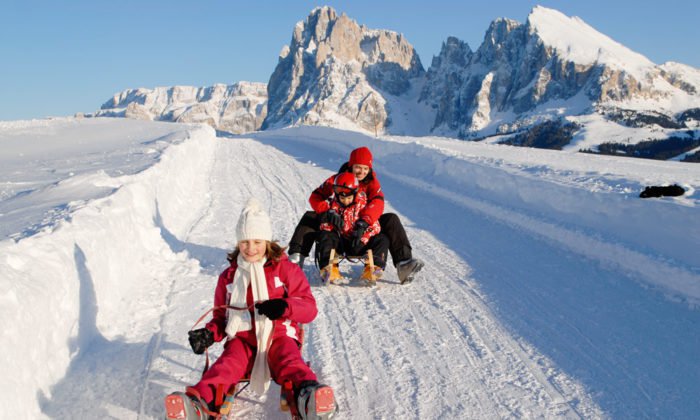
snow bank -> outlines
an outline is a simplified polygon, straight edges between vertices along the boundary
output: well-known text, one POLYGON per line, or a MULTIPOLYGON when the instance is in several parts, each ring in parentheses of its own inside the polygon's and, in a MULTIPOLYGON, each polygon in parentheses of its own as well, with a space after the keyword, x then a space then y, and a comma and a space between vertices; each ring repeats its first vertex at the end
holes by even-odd
POLYGON ((78 209, 35 234, 14 241, 10 239, 0 242, 0 316, 4 323, 0 338, 3 345, 1 360, 5 380, 0 387, 5 403, 2 413, 9 418, 38 418, 43 416, 39 403, 51 397, 50 387, 64 376, 72 358, 88 347, 93 339, 100 336, 128 341, 135 340, 147 341, 158 322, 144 323, 146 330, 142 331, 132 325, 135 310, 140 320, 158 317, 165 305, 162 286, 173 263, 188 262, 186 253, 173 253, 164 235, 177 235, 187 231, 205 203, 208 189, 208 172, 215 148, 215 131, 207 126, 194 126, 183 131, 182 126, 172 125, 172 132, 180 131, 182 138, 172 140, 152 166, 136 174, 112 178, 103 173, 103 181, 112 185, 115 191, 106 197, 90 200, 78 209), (145 309, 131 299, 137 289, 152 299, 150 308, 145 309))

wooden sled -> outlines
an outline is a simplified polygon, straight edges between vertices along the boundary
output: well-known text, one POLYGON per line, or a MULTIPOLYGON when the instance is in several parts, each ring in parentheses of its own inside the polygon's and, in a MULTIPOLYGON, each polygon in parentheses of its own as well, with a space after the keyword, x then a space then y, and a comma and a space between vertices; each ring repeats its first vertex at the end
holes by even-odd
MULTIPOLYGON (((329 261, 328 265, 321 270, 332 270, 333 264, 337 267, 342 260, 346 260, 352 262, 360 261, 368 265, 370 269, 368 277, 364 276, 364 272, 360 279, 365 282, 368 286, 376 286, 378 278, 381 277, 375 274, 375 266, 373 260, 373 254, 371 249, 367 251, 367 255, 362 256, 337 255, 335 249, 331 249, 329 261)), ((334 282, 332 278, 328 281, 325 281, 322 275, 322 280, 325 285, 337 283, 338 278, 334 282)))
MULTIPOLYGON (((250 378, 246 377, 233 386, 226 394, 221 402, 217 419, 226 420, 233 417, 235 399, 249 386, 250 378)), ((297 420, 302 419, 296 405, 296 401, 292 382, 288 380, 281 385, 280 392, 280 400, 279 402, 281 411, 290 413, 292 420, 297 420)))

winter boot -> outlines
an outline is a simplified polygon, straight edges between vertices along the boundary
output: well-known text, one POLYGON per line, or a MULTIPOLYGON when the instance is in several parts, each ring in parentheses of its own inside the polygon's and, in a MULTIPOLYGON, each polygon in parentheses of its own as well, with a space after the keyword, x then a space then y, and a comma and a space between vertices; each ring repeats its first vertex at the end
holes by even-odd
POLYGON ((200 399, 182 392, 175 392, 165 397, 166 420, 176 419, 187 420, 203 420, 208 419, 208 415, 205 411, 207 405, 204 401, 200 399))
POLYGON ((320 384, 315 381, 304 381, 299 388, 297 395, 297 408, 299 412, 299 416, 304 420, 321 420, 330 419, 336 413, 337 409, 334 398, 334 393, 332 388, 328 386, 320 384))
POLYGON ((339 270, 337 263, 329 263, 327 266, 320 270, 320 275, 322 279, 324 284, 332 284, 338 282, 342 277, 339 270))
POLYGON ((383 269, 375 264, 373 268, 369 263, 366 263, 362 274, 360 279, 366 282, 371 285, 374 285, 378 279, 382 277, 383 273, 383 269))
POLYGON ((303 269, 304 262, 306 257, 302 255, 299 253, 293 253, 289 255, 289 261, 298 265, 299 265, 299 267, 303 269))
POLYGON ((411 259, 399 262, 400 263, 396 266, 397 274, 401 284, 406 284, 412 282, 416 273, 420 271, 423 268, 424 264, 421 260, 415 258, 411 258, 411 259))

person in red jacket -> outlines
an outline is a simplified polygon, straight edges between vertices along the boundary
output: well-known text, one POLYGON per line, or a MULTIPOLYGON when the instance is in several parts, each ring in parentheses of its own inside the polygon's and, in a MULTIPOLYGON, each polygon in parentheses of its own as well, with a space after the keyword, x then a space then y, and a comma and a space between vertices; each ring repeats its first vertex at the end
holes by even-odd
MULTIPOLYGON (((367 204, 353 228, 362 229, 378 220, 382 231, 389 240, 389 250, 401 284, 411 283, 416 273, 424 266, 422 261, 413 257, 411 245, 401 221, 395 213, 384 213, 384 195, 372 162, 373 158, 371 151, 366 146, 352 150, 348 162, 342 165, 338 173, 350 172, 355 174, 360 184, 359 189, 367 195, 367 204)), ((330 208, 328 203, 333 193, 333 185, 334 175, 325 180, 323 184, 314 190, 309 198, 309 202, 313 210, 305 213, 297 225, 290 241, 288 251, 290 260, 302 266, 317 238, 320 224, 332 216, 327 213, 330 208)))
POLYGON ((357 224, 366 208, 368 200, 365 192, 359 190, 359 183, 354 173, 344 172, 334 176, 332 198, 328 201, 329 208, 326 219, 321 225, 316 245, 316 259, 321 270, 321 277, 328 283, 333 283, 341 278, 337 264, 330 262, 331 250, 335 250, 338 255, 357 256, 363 256, 367 254, 368 250, 372 250, 373 261, 371 265, 367 260, 361 279, 373 284, 383 273, 386 263, 386 258, 389 245, 389 239, 380 232, 381 228, 378 219, 359 230, 357 224))
POLYGON ((176 392, 165 397, 166 419, 205 419, 219 410, 216 403, 234 385, 249 373, 251 390, 262 395, 267 389, 271 379, 280 384, 290 381, 293 387, 301 418, 320 419, 329 418, 335 411, 333 388, 319 383, 315 374, 302 358, 300 347, 301 324, 310 322, 317 316, 317 306, 303 271, 295 264, 290 262, 279 245, 271 239, 271 223, 268 215, 256 199, 251 199, 242 212, 236 228, 238 242, 236 249, 227 257, 231 265, 220 274, 215 292, 213 317, 203 328, 189 332, 189 342, 195 354, 201 354, 215 342, 226 340, 222 354, 195 385, 186 388, 186 392, 176 392))

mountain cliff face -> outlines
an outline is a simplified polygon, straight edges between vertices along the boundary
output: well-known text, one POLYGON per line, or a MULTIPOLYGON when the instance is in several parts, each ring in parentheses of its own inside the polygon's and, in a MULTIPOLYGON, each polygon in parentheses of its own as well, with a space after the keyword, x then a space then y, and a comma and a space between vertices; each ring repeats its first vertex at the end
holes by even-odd
POLYGON ((200 88, 187 86, 163 87, 152 89, 130 89, 117 94, 103 105, 95 116, 114 116, 138 119, 192 123, 206 123, 220 130, 236 133, 241 133, 259 130, 266 115, 267 92, 265 83, 240 82, 232 85, 219 84, 209 87, 200 88))
POLYGON ((345 15, 338 16, 333 8, 323 7, 314 10, 304 22, 299 22, 294 29, 291 43, 283 49, 276 67, 268 83, 268 114, 262 128, 268 128, 298 123, 336 126, 355 125, 370 131, 379 130, 390 124, 390 110, 387 97, 402 95, 410 89, 413 82, 424 74, 424 70, 414 49, 402 35, 390 31, 369 29, 358 24, 345 15))
POLYGON ((473 54, 467 45, 454 38, 448 39, 428 71, 420 100, 436 110, 436 118, 432 128, 432 133, 469 138, 475 138, 518 131, 557 118, 593 113, 611 116, 620 112, 654 110, 670 117, 700 104, 698 93, 698 71, 690 67, 669 63, 659 66, 597 31, 578 18, 570 18, 557 11, 537 6, 533 9, 525 24, 506 19, 498 19, 491 24, 480 47, 473 54))
POLYGON ((589 113, 604 108, 658 108, 671 115, 698 103, 698 92, 695 81, 689 76, 695 69, 673 65, 657 66, 643 56, 630 50, 597 31, 578 18, 570 18, 554 10, 536 6, 525 24, 506 19, 498 19, 491 24, 480 47, 472 54, 468 46, 453 38, 449 39, 427 73, 427 81, 419 99, 438 111, 432 130, 437 134, 456 134, 462 138, 478 137, 517 130, 538 120, 549 120, 555 115, 589 113), (554 113, 544 108, 556 102, 554 113))

